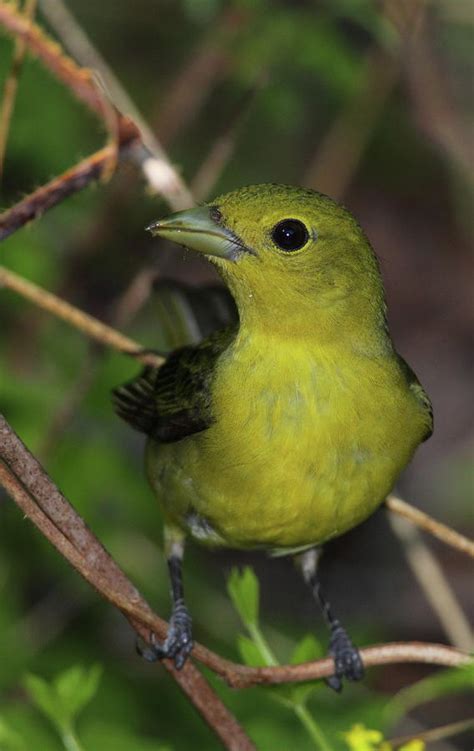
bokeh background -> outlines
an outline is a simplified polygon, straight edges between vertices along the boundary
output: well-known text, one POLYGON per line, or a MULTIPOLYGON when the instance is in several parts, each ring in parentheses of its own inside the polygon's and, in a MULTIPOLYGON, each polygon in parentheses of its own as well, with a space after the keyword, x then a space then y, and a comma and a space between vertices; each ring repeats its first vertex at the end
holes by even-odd
MULTIPOLYGON (((378 254, 386 284, 390 326, 398 349, 417 373, 434 403, 435 431, 400 480, 398 491, 404 498, 465 533, 473 532, 472 265, 472 105, 474 4, 469 0, 312 0, 284 1, 154 0, 68 0, 67 6, 129 94, 199 200, 255 181, 305 184, 343 201, 359 218, 378 254)), ((143 440, 114 416, 109 391, 138 371, 137 363, 90 344, 83 336, 5 289, 0 292, 0 409, 109 550, 163 616, 168 612, 166 565, 161 554, 161 522, 142 472, 143 440)), ((163 671, 143 664, 135 655, 133 635, 125 622, 97 597, 36 532, 7 497, 0 494, 0 721, 22 734, 31 750, 62 749, 59 739, 28 698, 22 679, 26 671, 50 678, 73 664, 102 664, 104 671, 99 691, 78 722, 85 749, 214 749, 220 746, 163 671)), ((212 327, 221 296, 197 294, 199 286, 220 284, 210 267, 198 258, 150 239, 143 227, 170 209, 164 200, 148 191, 137 169, 124 163, 113 178, 73 197, 2 243, 0 263, 121 329, 147 346, 168 349, 212 327)), ((463 640, 463 627, 449 611, 441 622, 427 599, 438 594, 432 582, 420 587, 407 559, 409 544, 394 533, 383 510, 362 526, 328 546, 322 565, 326 590, 359 644, 391 640, 463 640)), ((290 562, 234 553, 211 554, 191 547, 187 553, 186 588, 197 639, 226 655, 237 659, 236 636, 243 628, 224 590, 230 566, 252 562, 261 581, 263 630, 283 662, 301 636, 310 631, 326 644, 323 623, 290 562)), ((36 61, 28 56, 21 73, 0 188, 0 203, 3 210, 102 145, 107 137, 101 125, 36 61)), ((434 673, 418 665, 372 669, 363 685, 347 687, 339 698, 320 686, 308 704, 334 748, 345 748, 340 733, 357 721, 395 735, 472 717, 472 698, 465 689, 428 702, 423 696, 395 728, 386 725, 383 707, 397 691, 434 673)), ((262 749, 314 748, 297 719, 264 690, 233 692, 215 685, 262 749)), ((427 540, 467 618, 473 614, 472 566, 459 554, 427 540)), ((8 79, 14 43, 4 33, 0 37, 0 86, 8 79)), ((430 746, 434 749, 471 749, 468 733, 430 746)), ((39 2, 39 23, 50 24, 52 2, 39 2)))

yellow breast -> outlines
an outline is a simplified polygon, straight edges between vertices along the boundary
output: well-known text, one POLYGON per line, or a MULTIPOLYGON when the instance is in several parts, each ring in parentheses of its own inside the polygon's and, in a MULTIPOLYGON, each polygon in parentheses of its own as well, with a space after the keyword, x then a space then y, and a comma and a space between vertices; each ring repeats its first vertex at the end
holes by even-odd
POLYGON ((150 479, 168 515, 210 543, 247 547, 295 548, 320 542, 342 533, 364 519, 382 502, 421 439, 422 429, 418 406, 391 358, 372 360, 326 348, 322 350, 293 342, 286 343, 253 338, 238 340, 221 361, 213 387, 213 412, 215 420, 209 430, 168 446, 149 445, 150 479))

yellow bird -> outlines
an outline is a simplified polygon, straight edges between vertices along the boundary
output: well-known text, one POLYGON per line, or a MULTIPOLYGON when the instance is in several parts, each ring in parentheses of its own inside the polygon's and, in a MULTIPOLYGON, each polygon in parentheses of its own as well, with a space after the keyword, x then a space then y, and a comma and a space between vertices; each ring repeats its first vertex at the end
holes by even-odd
POLYGON ((387 326, 383 286, 376 257, 360 226, 348 211, 323 194, 297 187, 264 184, 243 188, 217 198, 210 205, 177 213, 150 225, 150 232, 203 254, 218 268, 238 307, 239 324, 213 334, 197 346, 184 347, 172 353, 160 369, 147 368, 138 378, 114 391, 117 414, 149 436, 146 451, 147 474, 165 519, 165 548, 172 582, 173 610, 167 639, 144 653, 147 659, 169 657, 181 668, 192 647, 191 619, 184 603, 181 572, 185 536, 207 545, 265 549, 274 554, 297 554, 305 578, 322 606, 331 632, 329 653, 334 657, 335 673, 329 684, 340 691, 343 676, 356 681, 363 673, 361 657, 321 593, 316 571, 319 546, 362 522, 381 504, 420 443, 432 433, 431 403, 413 372, 394 349, 387 326))

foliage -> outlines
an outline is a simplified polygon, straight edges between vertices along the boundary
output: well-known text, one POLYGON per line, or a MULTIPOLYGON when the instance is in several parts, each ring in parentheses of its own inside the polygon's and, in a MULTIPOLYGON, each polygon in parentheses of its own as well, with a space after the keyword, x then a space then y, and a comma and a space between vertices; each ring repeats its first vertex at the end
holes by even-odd
MULTIPOLYGON (((375 47, 389 53, 399 44, 397 28, 372 0, 308 2, 200 2, 166 3, 76 0, 67 3, 159 134, 163 133, 165 111, 187 65, 198 67, 199 50, 215 49, 218 59, 186 94, 186 115, 166 141, 173 159, 189 182, 221 136, 232 134, 232 155, 215 178, 212 194, 255 181, 301 182, 322 143, 368 79, 366 53, 375 47), (247 97, 264 71, 267 76, 254 98, 247 97), (223 17, 230 8, 236 16, 222 31, 223 17)), ((409 354, 434 400, 438 431, 404 478, 402 487, 414 501, 430 500, 430 510, 467 528, 472 484, 463 480, 469 466, 467 313, 471 295, 466 246, 471 214, 471 184, 465 170, 422 123, 427 101, 417 102, 407 67, 376 119, 343 200, 355 210, 378 248, 388 286, 391 313, 400 350, 409 354)), ((135 655, 131 630, 59 558, 4 495, 0 499, 0 751, 59 751, 71 726, 84 750, 161 751, 165 748, 220 748, 161 668, 142 664, 135 655)), ((166 569, 160 549, 160 518, 142 472, 143 441, 113 417, 109 390, 138 372, 137 364, 117 354, 98 352, 67 326, 42 313, 8 291, 0 290, 0 409, 103 542, 162 615, 169 607, 166 569)), ((74 196, 1 244, 1 264, 52 290, 100 318, 112 321, 118 298, 144 264, 192 285, 216 281, 197 260, 152 244, 142 228, 166 209, 164 202, 146 193, 131 169, 123 167, 112 181, 74 196)), ((407 713, 416 714, 420 703, 438 701, 424 716, 431 725, 441 720, 439 699, 455 691, 461 714, 469 709, 469 673, 462 671, 431 673, 386 668, 336 697, 322 683, 238 692, 214 685, 263 751, 285 748, 347 748, 397 733, 407 713)), ((252 569, 231 572, 228 594, 246 631, 235 640, 237 619, 223 591, 223 573, 236 559, 190 549, 186 554, 185 587, 198 639, 223 654, 239 655, 249 665, 308 660, 324 654, 326 634, 307 603, 306 592, 283 562, 252 559, 263 579, 262 598, 252 569)), ((380 518, 330 547, 323 567, 357 642, 405 638, 443 638, 380 518)), ((0 188, 0 202, 4 209, 105 142, 103 128, 38 62, 28 57, 22 72, 0 188)), ((436 57, 450 83, 449 113, 462 122, 468 115, 472 31, 447 3, 433 2, 429 26, 436 57)), ((124 328, 147 347, 166 349, 189 334, 190 293, 169 314, 158 291, 124 328)), ((442 561, 463 593, 469 589, 469 571, 447 555, 442 561)), ((7 78, 13 45, 0 35, 0 86, 7 78)), ((448 116, 448 144, 457 143, 455 129, 448 116)))

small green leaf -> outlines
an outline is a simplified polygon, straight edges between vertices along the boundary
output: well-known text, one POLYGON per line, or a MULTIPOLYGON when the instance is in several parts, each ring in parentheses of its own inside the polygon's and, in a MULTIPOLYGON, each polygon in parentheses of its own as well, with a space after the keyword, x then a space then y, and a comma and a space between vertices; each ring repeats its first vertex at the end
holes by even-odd
POLYGON ((255 626, 258 624, 259 602, 259 584, 256 576, 252 569, 247 566, 241 572, 238 568, 233 568, 227 582, 227 587, 229 595, 241 619, 246 626, 255 626))
POLYGON ((237 641, 240 654, 245 664, 254 667, 263 666, 267 664, 266 658, 261 651, 256 643, 244 635, 239 635, 237 641))
POLYGON ((101 668, 97 665, 93 665, 89 670, 78 666, 74 666, 61 673, 50 683, 38 676, 30 674, 26 676, 25 681, 26 688, 36 706, 42 711, 61 732, 70 731, 75 718, 96 693, 101 675, 101 668))
POLYGON ((58 675, 54 681, 54 686, 58 697, 67 713, 69 721, 73 720, 93 697, 96 694, 101 677, 102 672, 100 666, 95 665, 88 669, 78 666, 74 666, 58 675))
POLYGON ((24 684, 32 700, 36 705, 53 723, 56 727, 64 728, 68 721, 67 715, 61 702, 60 702, 53 687, 42 678, 36 675, 29 674, 25 677, 24 684))
POLYGON ((298 664, 319 659, 324 655, 323 650, 320 644, 313 634, 307 634, 297 644, 290 659, 290 664, 298 664))

